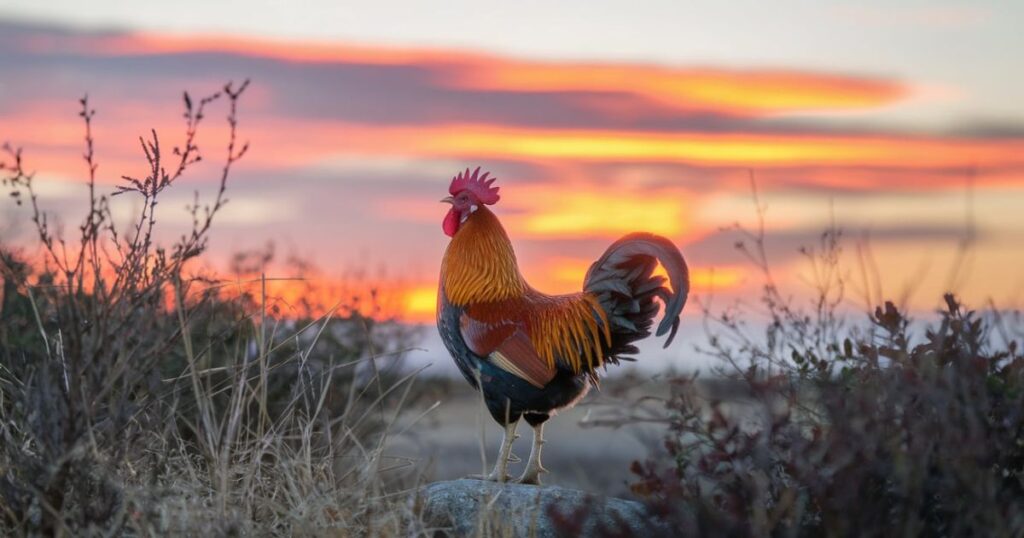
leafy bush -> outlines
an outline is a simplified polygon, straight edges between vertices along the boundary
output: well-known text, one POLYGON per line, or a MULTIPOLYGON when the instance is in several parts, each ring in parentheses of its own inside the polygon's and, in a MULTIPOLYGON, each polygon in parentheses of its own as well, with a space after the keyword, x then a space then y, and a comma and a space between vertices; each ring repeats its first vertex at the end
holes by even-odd
POLYGON ((797 373, 743 377, 747 400, 741 411, 723 400, 712 399, 707 406, 701 405, 694 378, 677 379, 667 406, 669 433, 664 444, 673 464, 639 463, 633 468, 640 478, 633 488, 648 497, 660 513, 693 532, 744 535, 841 535, 1016 536, 1024 527, 1024 362, 1012 343, 1005 349, 993 350, 981 319, 948 296, 938 327, 928 330, 922 343, 910 346, 906 318, 889 303, 871 317, 882 341, 846 341, 828 357, 814 359, 813 371, 803 368, 811 359, 794 354, 797 373))
POLYGON ((660 416, 669 429, 664 441, 665 456, 633 464, 638 479, 632 488, 681 535, 746 536, 1020 536, 1024 531, 1024 362, 1018 346, 1024 330, 1020 313, 970 311, 949 293, 934 325, 921 331, 891 301, 875 309, 864 328, 849 323, 839 311, 844 286, 838 270, 839 232, 829 229, 816 249, 803 249, 813 270, 816 298, 808 309, 795 306, 774 285, 765 254, 763 233, 750 233, 737 245, 763 272, 765 280, 760 312, 767 320, 760 335, 739 308, 716 313, 704 307, 710 343, 701 350, 720 360, 715 384, 699 382, 696 375, 676 378, 660 416))

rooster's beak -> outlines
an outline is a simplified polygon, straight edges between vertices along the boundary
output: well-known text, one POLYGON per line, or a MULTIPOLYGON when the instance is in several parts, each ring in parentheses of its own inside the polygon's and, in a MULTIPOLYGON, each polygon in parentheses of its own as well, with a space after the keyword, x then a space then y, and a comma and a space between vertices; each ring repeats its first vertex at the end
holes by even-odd
POLYGON ((448 196, 440 200, 441 203, 446 203, 453 204, 454 202, 454 200, 452 196, 448 196))

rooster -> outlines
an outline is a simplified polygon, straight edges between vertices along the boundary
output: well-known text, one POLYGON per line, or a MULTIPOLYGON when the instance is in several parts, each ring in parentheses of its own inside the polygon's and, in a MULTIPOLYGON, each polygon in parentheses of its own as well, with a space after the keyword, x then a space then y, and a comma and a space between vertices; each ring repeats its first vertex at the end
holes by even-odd
POLYGON ((533 429, 533 444, 524 472, 517 482, 538 485, 545 470, 541 463, 544 423, 554 414, 577 403, 597 381, 598 369, 630 358, 639 351, 633 342, 649 336, 658 308, 657 297, 664 305, 664 314, 655 334, 667 335, 666 348, 675 336, 689 288, 687 265, 678 249, 666 238, 646 233, 632 233, 616 241, 587 271, 582 292, 565 295, 547 295, 530 287, 520 272, 512 245, 497 216, 486 207, 500 201, 494 178, 478 169, 460 173, 450 182, 449 196, 440 201, 451 204, 441 228, 451 239, 442 260, 438 295, 437 326, 443 341, 462 374, 475 389, 481 391, 489 413, 505 430, 494 470, 483 479, 504 482, 519 419, 524 419, 533 429), (667 274, 671 289, 665 286, 665 278, 654 274, 659 262, 667 274))

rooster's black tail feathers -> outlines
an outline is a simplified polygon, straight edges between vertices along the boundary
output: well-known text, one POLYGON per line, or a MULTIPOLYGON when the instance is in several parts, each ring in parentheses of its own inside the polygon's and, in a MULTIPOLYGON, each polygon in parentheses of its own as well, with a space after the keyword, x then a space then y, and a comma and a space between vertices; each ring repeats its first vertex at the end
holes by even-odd
POLYGON ((588 270, 583 289, 596 295, 607 316, 611 333, 611 344, 605 356, 612 362, 633 359, 622 356, 635 354, 639 351, 633 342, 649 336, 658 308, 655 298, 659 298, 665 307, 664 316, 656 331, 657 337, 668 333, 665 348, 672 342, 680 322, 679 315, 686 301, 689 289, 688 268, 678 248, 666 238, 647 233, 634 233, 619 239, 588 270), (666 278, 652 274, 659 262, 665 268, 671 288, 664 286, 666 278))

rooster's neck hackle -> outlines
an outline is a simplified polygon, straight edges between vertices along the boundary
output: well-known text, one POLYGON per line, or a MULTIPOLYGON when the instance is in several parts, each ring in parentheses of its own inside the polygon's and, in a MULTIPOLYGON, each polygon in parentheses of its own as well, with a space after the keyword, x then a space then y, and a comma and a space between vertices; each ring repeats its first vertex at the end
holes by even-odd
POLYGON ((527 286, 519 271, 512 244, 496 216, 485 207, 481 207, 469 217, 452 239, 447 249, 442 263, 441 276, 443 288, 449 302, 457 306, 464 306, 471 303, 500 301, 521 296, 526 292, 527 286))

